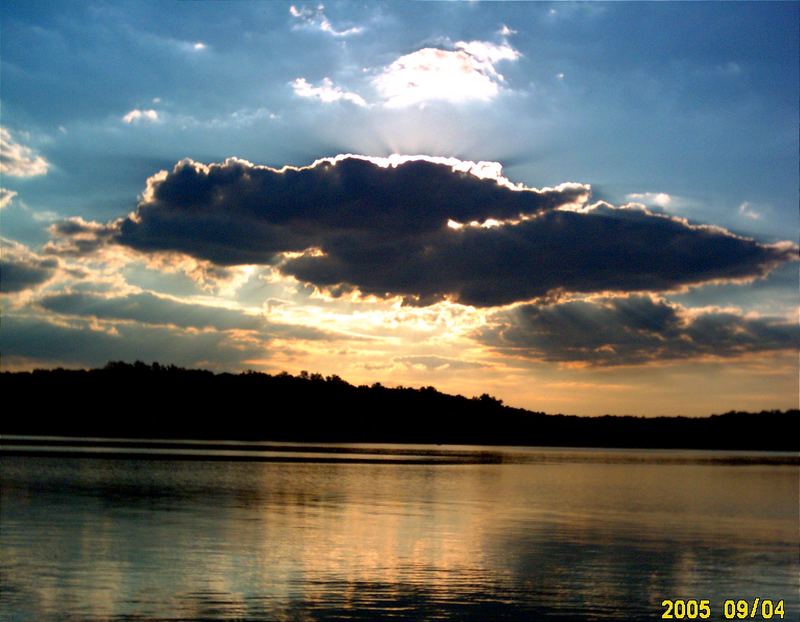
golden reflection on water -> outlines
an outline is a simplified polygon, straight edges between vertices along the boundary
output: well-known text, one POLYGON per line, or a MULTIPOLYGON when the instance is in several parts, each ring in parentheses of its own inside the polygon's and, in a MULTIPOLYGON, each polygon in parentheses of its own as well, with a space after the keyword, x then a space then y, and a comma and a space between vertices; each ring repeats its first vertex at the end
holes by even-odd
POLYGON ((722 598, 785 597, 789 611, 797 612, 798 470, 796 465, 675 460, 630 459, 632 454, 595 451, 562 455, 558 460, 510 460, 505 464, 337 464, 116 460, 2 457, 2 590, 0 618, 58 620, 68 613, 87 620, 138 616, 148 619, 373 619, 377 617, 485 619, 502 615, 512 619, 594 617, 656 620, 662 598, 722 598))

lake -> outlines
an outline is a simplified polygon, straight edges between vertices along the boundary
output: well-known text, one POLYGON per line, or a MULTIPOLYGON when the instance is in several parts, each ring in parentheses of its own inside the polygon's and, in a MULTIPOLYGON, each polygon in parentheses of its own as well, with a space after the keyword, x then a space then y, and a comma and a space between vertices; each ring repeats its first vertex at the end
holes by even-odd
POLYGON ((800 461, 797 454, 692 451, 372 445, 301 445, 269 443, 172 443, 3 437, 0 461, 0 617, 4 620, 333 620, 660 620, 663 599, 709 599, 713 621, 722 620, 725 599, 784 599, 785 620, 797 620, 800 567, 800 461))

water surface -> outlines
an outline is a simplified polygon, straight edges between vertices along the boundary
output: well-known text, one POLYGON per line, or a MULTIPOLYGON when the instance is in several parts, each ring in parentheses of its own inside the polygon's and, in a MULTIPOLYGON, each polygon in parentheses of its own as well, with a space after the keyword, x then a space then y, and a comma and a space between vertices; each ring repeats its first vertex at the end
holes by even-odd
POLYGON ((0 618, 7 620, 371 620, 379 619, 526 620, 658 620, 664 598, 711 598, 713 619, 720 619, 725 598, 784 598, 787 619, 797 620, 800 541, 798 511, 799 472, 797 455, 725 452, 415 446, 141 442, 37 440, 4 437, 0 511, 0 618))

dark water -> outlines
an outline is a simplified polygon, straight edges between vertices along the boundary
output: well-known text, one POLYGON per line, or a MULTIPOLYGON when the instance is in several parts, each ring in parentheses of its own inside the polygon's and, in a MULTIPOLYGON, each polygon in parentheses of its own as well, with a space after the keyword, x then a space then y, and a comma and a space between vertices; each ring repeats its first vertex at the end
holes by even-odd
POLYGON ((40 447, 7 444, 3 449, 30 455, 3 455, 0 506, 0 619, 7 620, 372 620, 384 619, 513 620, 661 620, 663 598, 710 598, 713 620, 722 620, 724 599, 785 599, 785 620, 797 620, 800 543, 798 509, 799 472, 797 455, 704 452, 367 446, 314 446, 160 445, 155 449, 113 446, 93 458, 71 454, 39 457, 40 447))

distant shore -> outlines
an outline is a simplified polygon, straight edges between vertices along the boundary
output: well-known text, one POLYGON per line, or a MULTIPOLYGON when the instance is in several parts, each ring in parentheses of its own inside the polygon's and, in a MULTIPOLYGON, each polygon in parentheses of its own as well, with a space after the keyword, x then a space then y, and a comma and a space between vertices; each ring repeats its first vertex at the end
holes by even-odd
POLYGON ((0 389, 6 403, 25 404, 24 411, 6 415, 0 423, 1 435, 100 437, 119 439, 187 439, 300 442, 305 443, 346 442, 681 449, 800 451, 800 411, 731 412, 707 417, 645 417, 623 416, 584 417, 544 413, 509 407, 487 394, 472 398, 444 394, 431 387, 416 388, 351 385, 336 376, 245 373, 233 375, 159 365, 109 363, 105 368, 86 371, 55 369, 0 374, 0 389))

